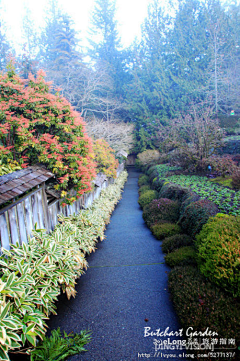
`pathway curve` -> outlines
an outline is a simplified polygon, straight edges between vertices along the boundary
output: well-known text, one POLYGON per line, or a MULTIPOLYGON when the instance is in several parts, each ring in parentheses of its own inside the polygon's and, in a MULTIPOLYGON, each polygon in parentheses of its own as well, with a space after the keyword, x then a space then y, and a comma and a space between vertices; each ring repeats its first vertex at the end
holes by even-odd
POLYGON ((167 273, 169 269, 164 263, 164 256, 161 250, 160 242, 155 239, 145 224, 142 218, 142 212, 138 204, 138 187, 137 183, 139 174, 136 170, 129 168, 129 176, 121 200, 112 214, 111 222, 107 227, 105 240, 97 245, 98 251, 87 258, 90 268, 79 280, 76 288, 78 293, 75 299, 67 300, 65 295, 61 296, 58 305, 58 316, 52 316, 49 323, 50 329, 59 327, 67 332, 79 332, 84 329, 92 330, 92 341, 87 346, 88 352, 70 357, 70 361, 127 361, 150 360, 160 361, 165 359, 178 360, 177 351, 171 350, 160 350, 158 355, 154 354, 154 346, 153 342, 155 338, 162 341, 164 337, 144 337, 145 327, 151 327, 151 331, 161 330, 176 331, 180 329, 167 290, 167 273))

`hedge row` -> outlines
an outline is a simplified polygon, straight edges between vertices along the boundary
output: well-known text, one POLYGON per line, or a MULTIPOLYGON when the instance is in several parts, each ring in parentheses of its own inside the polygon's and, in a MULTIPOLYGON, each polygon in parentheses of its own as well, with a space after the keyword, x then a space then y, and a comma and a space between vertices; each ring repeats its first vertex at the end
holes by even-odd
MULTIPOLYGON (((159 198, 154 200, 144 207, 143 217, 157 239, 163 239, 162 248, 166 254, 165 260, 168 265, 173 268, 169 274, 169 287, 180 322, 185 330, 190 326, 197 331, 204 331, 207 327, 219 334, 218 338, 235 340, 238 346, 240 342, 240 287, 240 216, 236 216, 217 213, 218 209, 214 203, 206 199, 202 199, 188 188, 179 184, 169 183, 167 178, 158 181, 159 198), (174 203, 178 204, 179 214, 177 224, 170 224, 168 218, 172 215, 174 203)), ((154 173, 157 167, 150 166, 149 178, 154 173)), ((234 361, 238 357, 235 346, 231 346, 235 354, 234 361)), ((226 346, 220 345, 221 349, 225 352, 226 346)), ((224 356, 215 359, 228 360, 224 356)), ((163 165, 163 171, 166 172, 166 165, 163 165)), ((153 177, 152 186, 156 189, 153 177)), ((199 360, 203 360, 200 356, 196 355, 199 360)), ((209 361, 212 358, 204 358, 209 361)))
POLYGON ((83 269, 87 267, 86 255, 95 250, 95 245, 99 239, 103 240, 105 227, 116 204, 120 200, 122 190, 128 174, 124 171, 115 182, 102 192, 98 200, 96 200, 90 208, 68 218, 63 216, 59 217, 60 222, 52 233, 48 234, 43 230, 35 230, 34 236, 28 244, 13 246, 10 251, 4 250, 0 260, 1 269, 0 288, 0 360, 9 360, 9 353, 24 346, 30 351, 35 345, 38 337, 42 338, 46 331, 46 320, 51 313, 56 313, 54 304, 62 289, 69 298, 76 295, 75 285, 76 279, 84 273, 83 269))

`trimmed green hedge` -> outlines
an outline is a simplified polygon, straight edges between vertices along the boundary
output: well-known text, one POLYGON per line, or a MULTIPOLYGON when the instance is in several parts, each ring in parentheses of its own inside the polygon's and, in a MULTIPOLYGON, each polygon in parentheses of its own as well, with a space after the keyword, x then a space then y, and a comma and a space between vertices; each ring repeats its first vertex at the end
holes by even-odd
POLYGON ((143 174, 139 176, 138 183, 139 187, 140 187, 144 185, 148 185, 149 183, 149 177, 147 175, 143 174))
POLYGON ((170 183, 166 181, 163 185, 161 189, 159 194, 159 198, 168 198, 174 200, 178 200, 176 201, 182 202, 192 195, 192 192, 188 188, 180 186, 180 185, 172 183, 170 183))
POLYGON ((197 235, 195 243, 198 248, 198 251, 200 270, 210 280, 234 295, 240 297, 240 216, 236 217, 222 214, 217 214, 215 217, 211 217, 205 225, 199 235, 197 235))
POLYGON ((154 225, 151 226, 151 230, 155 237, 159 240, 161 240, 167 237, 169 237, 179 233, 182 231, 180 226, 176 224, 164 222, 162 223, 158 223, 154 225))
POLYGON ((193 245, 193 241, 191 237, 189 235, 185 234, 177 234, 172 236, 171 236, 164 239, 161 246, 164 253, 168 253, 173 251, 174 250, 184 246, 188 246, 193 245))
POLYGON ((193 237, 198 233, 199 233, 202 227, 207 221, 210 216, 212 216, 216 215, 218 211, 216 205, 213 203, 205 199, 200 199, 200 200, 193 202, 190 203, 185 209, 179 220, 179 224, 185 233, 189 234, 193 237))
POLYGON ((154 224, 159 222, 160 221, 176 222, 178 220, 179 216, 179 206, 178 202, 169 199, 163 198, 159 198, 161 199, 156 199, 152 200, 149 204, 144 207, 143 214, 142 213, 143 218, 148 226, 149 227, 154 224))
MULTIPOLYGON (((204 332, 207 328, 210 330, 218 333, 218 339, 222 338, 227 339, 235 339, 237 347, 240 343, 240 300, 233 297, 220 289, 203 276, 202 276, 197 268, 193 266, 186 266, 182 267, 174 267, 169 274, 169 288, 174 305, 176 311, 180 322, 185 331, 190 327, 195 330, 204 332)), ((227 347, 233 347, 233 351, 237 351, 235 345, 227 347)), ((227 348, 224 345, 218 347, 227 348)), ((219 360, 225 360, 225 358, 219 358, 219 360)))
POLYGON ((140 187, 138 191, 139 195, 141 195, 147 191, 152 189, 151 188, 150 185, 144 185, 140 187))
POLYGON ((146 191, 140 195, 140 196, 138 200, 139 206, 140 204, 141 208, 143 208, 147 205, 153 200, 157 198, 158 194, 155 190, 148 190, 146 191))
POLYGON ((165 258, 166 263, 171 267, 182 265, 196 264, 197 262, 196 263, 197 256, 195 248, 191 246, 184 246, 186 247, 181 247, 166 255, 165 258))

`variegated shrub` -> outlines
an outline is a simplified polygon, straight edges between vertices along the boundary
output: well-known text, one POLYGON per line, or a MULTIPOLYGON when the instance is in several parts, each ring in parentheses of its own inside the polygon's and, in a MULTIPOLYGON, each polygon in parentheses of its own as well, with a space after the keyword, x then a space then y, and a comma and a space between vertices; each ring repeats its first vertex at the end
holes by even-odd
POLYGON ((68 218, 61 215, 59 219, 60 223, 56 227, 52 233, 48 234, 43 230, 34 230, 34 236, 28 244, 12 246, 10 251, 4 250, 0 260, 1 271, 0 288, 0 360, 9 360, 9 352, 16 352, 24 346, 29 353, 36 344, 37 338, 42 338, 47 328, 46 321, 51 313, 56 314, 55 302, 62 289, 69 298, 76 295, 75 285, 77 280, 84 272, 87 267, 86 255, 94 251, 97 242, 104 239, 105 226, 109 221, 111 213, 121 196, 121 192, 128 174, 124 171, 114 183, 103 190, 98 200, 96 200, 90 208, 68 218))

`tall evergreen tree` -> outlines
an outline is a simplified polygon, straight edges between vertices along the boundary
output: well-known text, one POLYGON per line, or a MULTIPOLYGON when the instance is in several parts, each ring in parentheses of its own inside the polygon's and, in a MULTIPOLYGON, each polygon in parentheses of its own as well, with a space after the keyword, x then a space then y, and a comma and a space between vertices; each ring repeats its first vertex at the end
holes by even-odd
POLYGON ((18 66, 22 77, 28 78, 29 73, 35 74, 37 70, 38 61, 39 45, 39 36, 35 28, 34 22, 32 16, 32 14, 28 6, 24 6, 25 13, 22 22, 22 29, 23 37, 22 52, 18 58, 18 66))
POLYGON ((212 96, 216 113, 229 112, 232 107, 237 106, 235 97, 234 106, 232 103, 233 95, 240 86, 239 81, 239 77, 236 64, 239 64, 239 52, 238 45, 240 41, 240 27, 239 22, 240 6, 234 5, 231 6, 229 12, 224 8, 219 0, 209 0, 207 3, 207 16, 208 20, 206 30, 208 34, 208 40, 211 60, 208 74, 209 78, 207 90, 207 93, 212 96), (234 81, 234 87, 233 89, 232 83, 234 81), (235 80, 233 80, 233 75, 234 73, 235 80), (234 13, 232 11, 234 7, 234 13))
POLYGON ((2 14, 3 14, 3 10, 1 6, 1 0, 0 3, 0 14, 1 12, 0 21, 0 71, 5 70, 6 70, 6 67, 9 60, 8 58, 11 53, 13 56, 13 53, 14 52, 11 48, 10 44, 7 38, 2 14))
POLYGON ((119 97, 123 96, 123 91, 122 89, 125 77, 124 66, 124 52, 121 51, 121 44, 117 28, 116 13, 116 0, 113 1, 109 0, 95 0, 95 7, 92 15, 89 44, 90 44, 89 54, 96 64, 96 68, 106 68, 113 81, 114 93, 119 97))
POLYGON ((211 60, 207 38, 206 28, 207 18, 204 4, 198 0, 186 0, 180 2, 180 0, 173 28, 169 34, 167 64, 171 80, 173 90, 171 94, 174 99, 177 108, 182 111, 186 110, 191 102, 202 100, 203 94, 203 89, 206 84, 208 67, 211 60))
POLYGON ((129 106, 131 110, 132 118, 136 125, 136 135, 138 150, 143 150, 154 147, 154 133, 158 127, 159 122, 164 122, 166 118, 170 116, 172 109, 171 100, 169 96, 169 76, 165 66, 167 35, 169 30, 170 20, 168 16, 165 16, 158 0, 154 0, 150 5, 148 9, 148 15, 143 24, 142 29, 142 40, 138 47, 135 48, 136 59, 134 63, 132 71, 133 79, 127 90, 128 96, 129 106))

